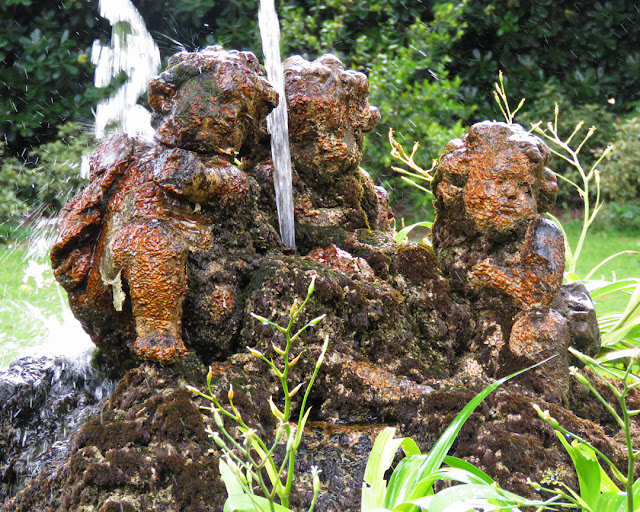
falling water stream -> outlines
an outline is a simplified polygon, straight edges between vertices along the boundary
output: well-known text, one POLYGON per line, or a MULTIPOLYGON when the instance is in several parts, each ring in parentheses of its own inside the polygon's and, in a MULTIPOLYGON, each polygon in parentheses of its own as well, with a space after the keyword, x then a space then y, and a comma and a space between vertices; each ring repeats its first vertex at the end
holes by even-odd
MULTIPOLYGON (((52 222, 43 218, 25 253, 28 264, 24 270, 23 289, 55 288, 45 307, 26 300, 9 300, 0 304, 0 313, 9 313, 16 319, 13 331, 0 333, 3 350, 0 354, 0 397, 3 407, 0 411, 0 421, 11 424, 12 442, 3 448, 11 463, 9 495, 18 491, 44 467, 57 458, 66 456, 71 446, 71 438, 87 418, 98 413, 115 387, 115 382, 94 367, 94 346, 69 309, 60 287, 54 281, 48 256, 55 234, 52 222)), ((99 139, 114 129, 149 138, 153 133, 150 123, 150 113, 136 102, 146 88, 150 77, 157 72, 160 64, 160 54, 137 11, 129 0, 100 0, 100 14, 109 20, 113 28, 112 45, 107 47, 96 41, 93 46, 92 61, 96 65, 95 84, 102 88, 123 70, 130 78, 113 96, 96 108, 95 130, 99 139)))
MULTIPOLYGON (((22 341, 0 332, 5 357, 0 360, 0 400, 7 403, 10 398, 16 403, 8 406, 12 411, 33 408, 32 422, 19 431, 21 440, 14 449, 24 467, 18 468, 13 491, 19 490, 38 470, 60 454, 66 453, 72 435, 86 416, 97 413, 113 389, 114 383, 92 367, 92 355, 95 348, 71 313, 58 285, 54 282, 48 257, 53 235, 51 222, 43 219, 47 234, 34 237, 26 256, 31 260, 25 271, 24 286, 29 286, 28 280, 33 279, 38 290, 43 286, 56 286, 58 303, 53 314, 25 301, 22 305, 12 301, 10 313, 28 323, 39 335, 32 340, 22 341), (46 403, 39 402, 36 397, 46 397, 46 403)), ((91 61, 96 65, 95 85, 103 88, 124 70, 130 78, 114 95, 96 107, 95 134, 100 140, 115 129, 148 138, 153 135, 149 112, 136 101, 146 89, 149 79, 159 71, 160 54, 141 17, 130 0, 100 0, 100 14, 109 20, 113 28, 111 45, 94 42, 91 61)), ((273 0, 261 0, 259 18, 268 78, 280 96, 280 105, 270 114, 268 121, 274 165, 274 181, 281 235, 284 244, 295 250, 294 218, 286 101, 284 91, 284 78, 279 48, 280 30, 273 0)))
MULTIPOLYGON (((0 369, 6 368, 13 359, 24 355, 53 357, 63 355, 71 360, 84 359, 87 352, 95 348, 67 306, 65 294, 54 280, 48 255, 55 236, 54 223, 44 217, 35 227, 24 255, 27 264, 23 271, 23 283, 15 293, 0 290, 3 301, 0 305, 0 313, 5 317, 11 315, 14 324, 0 333, 0 342, 3 350, 0 354, 0 369)), ((160 54, 140 15, 129 0, 100 0, 100 13, 109 20, 113 28, 112 45, 102 45, 98 40, 93 43, 92 62, 96 65, 95 82, 98 87, 105 87, 124 70, 130 78, 112 97, 98 105, 96 112, 95 129, 99 139, 114 127, 127 133, 149 137, 153 132, 150 123, 150 113, 136 101, 146 89, 149 79, 157 72, 160 65, 160 54)), ((7 261, 16 257, 5 254, 7 261)), ((82 167, 88 167, 86 160, 82 167)), ((78 164, 69 161, 70 166, 78 164)))
POLYGON ((287 110, 284 83, 284 75, 280 53, 280 30, 274 0, 261 0, 259 11, 259 22, 268 80, 279 94, 280 102, 267 118, 268 128, 271 135, 271 147, 274 166, 274 182, 281 237, 284 244, 290 248, 295 249, 294 209, 292 192, 291 161, 289 143, 287 110))
POLYGON ((159 50, 152 37, 146 28, 144 21, 130 0, 100 0, 100 14, 112 24, 112 39, 110 45, 104 45, 96 40, 92 49, 92 63, 96 65, 95 76, 95 86, 105 87, 124 70, 129 77, 127 81, 113 96, 98 105, 95 117, 95 131, 98 138, 103 138, 110 123, 116 121, 116 128, 131 135, 141 135, 150 139, 154 133, 150 123, 151 113, 142 106, 137 104, 137 100, 146 90, 150 78, 158 72, 161 62, 159 50))

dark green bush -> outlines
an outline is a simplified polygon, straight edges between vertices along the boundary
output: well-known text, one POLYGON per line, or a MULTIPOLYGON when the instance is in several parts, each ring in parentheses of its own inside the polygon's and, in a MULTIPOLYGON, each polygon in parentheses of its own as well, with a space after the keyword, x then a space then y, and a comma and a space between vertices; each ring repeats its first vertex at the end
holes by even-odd
POLYGON ((56 137, 56 126, 70 120, 87 120, 102 93, 93 86, 93 67, 90 61, 91 43, 105 28, 99 21, 97 0, 80 1, 76 0, 8 0, 0 3, 0 17, 2 21, 0 33, 0 82, 2 89, 0 96, 0 132, 4 133, 5 151, 22 158, 24 150, 56 137))
MULTIPOLYGON (((431 167, 431 158, 437 158, 449 140, 462 134, 462 125, 475 107, 462 104, 458 92, 461 82, 457 77, 450 77, 446 67, 450 60, 448 55, 452 45, 464 34, 465 24, 461 19, 465 2, 456 3, 443 1, 417 2, 401 2, 394 0, 376 0, 365 2, 331 0, 327 1, 290 2, 280 10, 285 54, 300 53, 306 58, 313 59, 325 52, 335 53, 346 66, 368 74, 371 87, 370 102, 381 110, 382 121, 368 137, 362 166, 390 191, 396 207, 423 210, 430 202, 421 192, 404 184, 391 170, 390 146, 388 140, 389 127, 393 129, 399 142, 408 147, 418 140, 421 145, 420 155, 426 168, 431 167)), ((421 214, 407 211, 406 216, 411 218, 421 214)))
POLYGON ((613 140, 614 150, 607 160, 600 165, 602 191, 605 199, 617 204, 621 217, 627 216, 636 218, 640 204, 640 112, 638 114, 617 124, 613 140), (631 208, 625 209, 620 207, 626 204, 631 208))
POLYGON ((463 19, 467 25, 464 36, 453 46, 450 71, 463 79, 462 92, 467 100, 481 106, 475 119, 500 116, 489 100, 493 82, 500 68, 510 79, 509 88, 514 97, 525 97, 532 102, 543 95, 543 86, 550 80, 556 80, 560 92, 566 95, 574 105, 591 104, 604 106, 610 97, 616 98, 616 110, 623 111, 632 103, 640 100, 637 78, 640 73, 640 32, 636 28, 640 18, 636 3, 623 0, 589 0, 582 2, 571 0, 502 1, 468 0, 463 19))
POLYGON ((640 230, 640 205, 638 201, 621 203, 611 202, 605 203, 603 208, 597 219, 594 227, 600 231, 609 232, 613 229, 624 232, 629 231, 637 234, 640 230))
MULTIPOLYGON (((523 108, 524 112, 517 117, 517 121, 527 127, 541 120, 543 129, 548 122, 554 122, 556 102, 559 108, 558 126, 559 134, 564 140, 570 136, 579 122, 584 121, 583 127, 573 140, 571 145, 576 146, 584 137, 591 126, 595 126, 596 130, 585 144, 580 153, 582 165, 588 172, 606 146, 611 144, 615 136, 616 116, 599 105, 574 105, 562 91, 554 79, 543 86, 537 99, 531 105, 527 100, 523 108)), ((579 184, 580 178, 577 170, 562 159, 554 156, 548 167, 579 184)), ((571 206, 580 201, 574 188, 562 180, 558 180, 559 185, 558 206, 571 206)), ((513 97, 514 102, 519 101, 519 97, 513 97)))
POLYGON ((419 154, 422 167, 429 169, 432 159, 438 158, 449 140, 463 134, 463 121, 471 115, 474 108, 460 103, 458 92, 462 81, 456 77, 449 77, 446 66, 449 61, 448 52, 451 46, 463 33, 465 27, 461 22, 462 4, 445 3, 434 6, 433 20, 427 23, 418 20, 407 28, 404 44, 391 48, 382 48, 372 60, 370 76, 371 90, 370 102, 380 108, 382 116, 381 122, 372 135, 366 148, 363 165, 390 188, 395 189, 394 200, 411 204, 422 211, 431 201, 421 192, 404 184, 390 169, 392 163, 387 135, 390 128, 394 129, 396 140, 409 149, 417 140, 421 146, 419 154))
MULTIPOLYGON (((3 227, 4 237, 10 236, 27 219, 35 215, 54 215, 64 204, 86 181, 80 174, 82 156, 88 154, 94 147, 94 140, 92 134, 82 129, 80 124, 71 122, 58 127, 57 138, 53 141, 39 146, 28 155, 27 164, 15 157, 4 154, 0 157, 0 223, 3 227)), ((0 150, 4 150, 4 143, 0 143, 0 150)))

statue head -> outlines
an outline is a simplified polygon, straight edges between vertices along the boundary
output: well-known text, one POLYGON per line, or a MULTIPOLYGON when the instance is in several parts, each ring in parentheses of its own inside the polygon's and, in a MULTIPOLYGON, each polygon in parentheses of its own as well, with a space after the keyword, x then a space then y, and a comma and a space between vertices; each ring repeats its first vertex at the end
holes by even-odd
POLYGON ((434 184, 439 214, 447 216, 447 211, 472 223, 476 232, 486 234, 511 232, 521 223, 532 220, 552 206, 557 190, 556 178, 545 166, 550 157, 550 152, 542 140, 526 131, 519 125, 485 121, 474 125, 463 139, 456 139, 448 144, 439 164, 434 184))
POLYGON ((266 116, 278 101, 277 94, 262 74, 258 60, 251 52, 225 51, 221 46, 210 46, 199 52, 180 52, 170 58, 166 70, 149 83, 149 103, 155 112, 152 124, 156 130, 155 139, 169 147, 177 147, 207 154, 235 154, 256 141, 264 130, 263 124, 266 116))
POLYGON ((351 70, 345 70, 340 60, 329 54, 310 62, 297 55, 284 61, 285 86, 289 113, 289 127, 292 158, 298 172, 329 182, 335 179, 337 174, 357 172, 362 155, 364 134, 371 131, 380 119, 380 114, 377 108, 370 106, 368 101, 369 85, 365 75, 351 70), (318 175, 318 169, 322 169, 322 176, 318 175))

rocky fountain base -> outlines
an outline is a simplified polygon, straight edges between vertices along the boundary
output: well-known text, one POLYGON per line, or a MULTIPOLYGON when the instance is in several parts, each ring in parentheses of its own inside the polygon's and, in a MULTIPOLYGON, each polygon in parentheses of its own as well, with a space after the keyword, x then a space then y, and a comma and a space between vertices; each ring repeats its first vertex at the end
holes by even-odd
MULTIPOLYGON (((290 254, 280 242, 265 117, 278 100, 252 54, 211 47, 199 53, 179 53, 170 60, 167 70, 150 83, 149 101, 155 112, 156 135, 153 144, 120 134, 104 142, 91 159, 91 183, 65 206, 52 259, 57 278, 67 291, 73 312, 121 376, 105 407, 81 427, 71 448, 38 473, 21 492, 7 501, 2 510, 221 511, 226 495, 218 473, 218 451, 204 430, 213 420, 201 411, 186 385, 202 388, 210 364, 213 375, 212 387, 224 395, 233 383, 236 404, 247 423, 266 433, 274 426, 267 401, 276 388, 260 361, 248 355, 247 346, 271 356, 276 332, 251 318, 250 311, 279 322, 288 317, 287 306, 304 296, 314 275, 316 288, 300 322, 325 314, 327 318, 303 339, 304 353, 291 380, 308 381, 325 336, 330 337, 329 349, 312 394, 313 416, 296 471, 307 479, 311 465, 320 466, 323 484, 317 510, 358 510, 362 476, 374 436, 384 426, 393 425, 427 450, 462 407, 490 381, 554 355, 555 359, 505 386, 484 402, 467 423, 453 448, 456 456, 466 458, 518 493, 533 495, 526 478, 540 480, 546 470, 565 470, 569 484, 576 484, 569 460, 531 406, 535 402, 616 460, 624 456, 603 411, 569 382, 567 347, 594 354, 600 345, 592 302, 584 288, 562 286, 564 247, 561 232, 542 215, 555 201, 556 181, 545 168, 550 153, 542 141, 518 126, 487 122, 474 125, 464 139, 450 142, 440 162, 434 184, 437 212, 432 245, 395 243, 386 193, 359 167, 364 134, 374 128, 380 113, 367 102, 368 84, 365 75, 344 69, 330 54, 310 63, 296 56, 284 63, 294 175, 297 254, 290 254)), ((293 508, 300 509, 310 496, 296 495, 293 508)))

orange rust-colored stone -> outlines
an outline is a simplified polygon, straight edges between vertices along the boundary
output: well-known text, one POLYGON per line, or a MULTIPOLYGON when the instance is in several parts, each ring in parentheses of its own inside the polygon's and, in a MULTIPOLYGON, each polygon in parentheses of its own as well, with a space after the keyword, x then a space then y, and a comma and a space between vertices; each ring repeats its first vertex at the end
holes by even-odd
POLYGON ((550 399, 562 401, 567 397, 567 345, 574 341, 592 348, 599 343, 599 336, 582 320, 588 318, 590 327, 596 319, 586 313, 578 316, 571 312, 574 308, 562 305, 571 299, 561 295, 564 266, 564 237, 556 224, 540 216, 553 205, 557 188, 555 177, 545 166, 551 153, 542 141, 519 126, 486 121, 473 126, 464 138, 449 143, 438 166, 434 180, 437 216, 433 228, 434 248, 444 275, 451 281, 454 301, 467 310, 475 328, 470 330, 468 348, 487 369, 511 367, 520 361, 537 362, 552 355, 559 356, 537 373, 536 382, 552 378, 559 381, 550 399), (501 338, 489 346, 482 325, 492 325, 501 338), (568 325, 588 334, 584 336, 571 334, 568 325), (577 319, 568 323, 567 318, 577 319))
POLYGON ((218 207, 246 201, 249 191, 246 175, 231 162, 231 158, 257 139, 263 131, 264 117, 277 102, 277 95, 262 75, 256 58, 248 52, 226 52, 219 47, 210 47, 199 53, 183 52, 172 57, 167 70, 151 82, 150 103, 156 112, 156 144, 120 134, 102 143, 90 161, 90 184, 64 207, 60 217, 60 233, 51 253, 55 275, 68 292, 71 306, 98 346, 119 357, 129 349, 139 357, 167 361, 186 354, 187 350, 182 339, 183 304, 188 290, 187 261, 189 253, 207 251, 213 243, 209 221, 198 213, 201 203, 215 201, 218 207), (123 341, 127 347, 113 347, 123 341))
POLYGON ((524 240, 515 254, 501 261, 496 257, 489 257, 473 267, 471 271, 471 283, 475 286, 499 290, 512 300, 518 309, 524 310, 549 307, 562 283, 564 264, 564 239, 560 231, 550 220, 538 219, 528 227, 524 240))
POLYGON ((359 167, 361 159, 365 134, 373 129, 380 119, 379 110, 368 103, 369 85, 365 74, 345 69, 339 59, 332 55, 325 55, 314 61, 310 62, 299 56, 291 57, 284 62, 285 85, 289 118, 289 128, 292 160, 296 173, 307 188, 300 187, 296 199, 297 222, 304 225, 333 226, 346 225, 351 229, 366 228, 388 230, 391 215, 388 206, 388 195, 380 187, 375 187, 369 175, 359 167))

